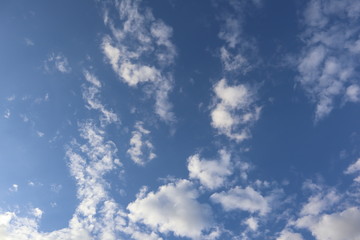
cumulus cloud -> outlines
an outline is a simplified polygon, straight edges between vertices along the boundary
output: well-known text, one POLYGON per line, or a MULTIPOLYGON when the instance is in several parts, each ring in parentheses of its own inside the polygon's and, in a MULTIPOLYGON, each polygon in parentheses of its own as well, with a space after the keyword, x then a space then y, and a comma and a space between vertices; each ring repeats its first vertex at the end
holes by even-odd
POLYGON ((334 191, 330 191, 327 193, 321 192, 314 195, 309 198, 307 203, 305 204, 301 210, 300 214, 304 216, 307 215, 317 215, 328 209, 332 206, 338 202, 339 202, 340 198, 336 192, 334 191))
POLYGON ((200 159, 200 155, 196 154, 188 158, 188 163, 189 177, 193 179, 198 179, 202 185, 209 189, 215 189, 224 185, 226 181, 226 177, 232 174, 233 165, 231 162, 231 154, 224 150, 219 150, 219 160, 212 160, 200 159))
POLYGON ((243 189, 237 186, 237 187, 233 188, 228 191, 224 191, 219 193, 215 193, 211 195, 211 200, 217 203, 221 204, 225 211, 239 210, 246 211, 253 213, 257 212, 261 215, 264 215, 270 211, 270 207, 267 199, 258 192, 253 189, 253 188, 249 186, 243 189))
POLYGON ((109 9, 107 9, 104 19, 105 24, 110 28, 112 35, 105 36, 101 45, 103 52, 114 71, 122 81, 132 87, 135 87, 146 84, 151 86, 147 88, 147 93, 155 97, 155 113, 163 120, 170 123, 176 119, 172 111, 172 105, 168 99, 168 95, 172 91, 173 85, 172 75, 168 68, 173 64, 176 53, 175 47, 171 41, 172 29, 163 22, 155 18, 150 9, 142 8, 139 1, 134 1, 124 0, 115 5, 119 14, 118 18, 121 22, 121 27, 117 26, 109 15, 109 9))
POLYGON ((360 12, 358 3, 350 0, 342 1, 328 0, 324 1, 316 0, 312 0, 308 4, 304 12, 304 17, 303 22, 305 30, 302 36, 304 40, 305 46, 299 59, 298 68, 299 75, 298 80, 307 93, 310 99, 316 104, 315 117, 315 121, 319 121, 325 117, 338 105, 339 99, 355 102, 358 102, 358 96, 359 94, 358 85, 353 82, 358 81, 357 74, 357 67, 359 60, 357 48, 358 44, 360 31, 357 26, 358 18, 360 12))
POLYGON ((46 71, 50 72, 54 70, 58 71, 62 73, 69 73, 71 72, 71 68, 69 64, 68 59, 61 53, 51 53, 47 59, 46 58, 45 64, 44 66, 46 71))
POLYGON ((156 157, 156 155, 154 152, 154 147, 149 138, 150 131, 144 128, 143 126, 143 122, 139 121, 140 122, 136 122, 134 131, 132 131, 132 136, 130 140, 130 147, 127 151, 131 158, 136 164, 140 165, 144 165, 156 157))
POLYGON ((292 232, 292 231, 286 229, 281 232, 279 237, 275 239, 278 240, 304 240, 301 234, 292 232))
POLYGON ((249 218, 245 220, 245 224, 249 226, 248 227, 253 231, 256 231, 258 228, 258 220, 256 218, 252 217, 249 218))
POLYGON ((128 205, 127 209, 129 210, 129 218, 131 221, 145 224, 154 230, 163 233, 173 232, 176 236, 187 237, 194 239, 201 239, 204 232, 212 226, 212 215, 210 207, 206 204, 202 204, 197 201, 198 193, 193 187, 191 182, 187 180, 179 180, 176 182, 161 186, 157 192, 151 192, 137 199, 128 205))
POLYGON ((257 121, 260 115, 261 107, 256 106, 254 93, 252 92, 250 88, 242 84, 230 86, 227 83, 226 79, 222 79, 217 83, 216 83, 213 89, 215 93, 215 101, 216 103, 211 112, 211 124, 220 134, 224 134, 231 139, 240 142, 250 137, 249 128, 250 125, 257 121))
POLYGON ((337 212, 332 214, 324 214, 318 217, 312 217, 302 218, 297 221, 297 226, 309 229, 314 236, 319 240, 354 240, 358 240, 360 235, 360 212, 359 208, 355 207, 350 207, 341 212, 337 212))

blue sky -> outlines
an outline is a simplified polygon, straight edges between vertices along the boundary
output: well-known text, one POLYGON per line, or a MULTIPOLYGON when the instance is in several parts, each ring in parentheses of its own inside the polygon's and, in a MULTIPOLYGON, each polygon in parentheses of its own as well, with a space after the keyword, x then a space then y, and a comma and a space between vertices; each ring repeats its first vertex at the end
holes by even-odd
POLYGON ((178 239, 213 240, 217 239, 332 240, 360 240, 360 127, 358 123, 360 95, 359 71, 360 39, 360 2, 351 0, 267 1, 262 0, 242 1, 229 0, 193 1, 168 0, 76 1, 5 1, 0 2, 0 240, 49 240, 178 239))

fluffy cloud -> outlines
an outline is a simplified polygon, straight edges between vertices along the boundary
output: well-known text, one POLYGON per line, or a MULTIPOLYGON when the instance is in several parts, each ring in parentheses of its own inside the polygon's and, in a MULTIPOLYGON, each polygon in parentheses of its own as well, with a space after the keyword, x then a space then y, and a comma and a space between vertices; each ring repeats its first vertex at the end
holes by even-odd
POLYGON ((212 223, 212 215, 210 207, 204 204, 200 204, 196 199, 198 198, 198 192, 193 187, 190 181, 186 180, 179 180, 176 182, 161 186, 157 192, 151 192, 144 196, 140 196, 133 202, 128 205, 129 217, 131 221, 136 222, 143 223, 155 230, 164 233, 172 232, 177 236, 193 238, 194 239, 201 239, 203 232, 211 227, 212 223))
POLYGON ((304 13, 304 22, 305 30, 302 37, 306 43, 302 54, 299 59, 298 70, 299 74, 298 79, 312 101, 316 104, 315 121, 318 121, 328 115, 337 104, 337 99, 342 98, 349 101, 358 102, 359 92, 357 84, 353 84, 358 80, 356 67, 359 63, 358 53, 359 30, 357 27, 358 17, 360 13, 360 4, 350 0, 341 1, 329 0, 324 1, 316 0, 312 0, 308 4, 304 13))
POLYGON ((216 96, 215 100, 216 104, 211 112, 211 125, 221 133, 234 140, 240 142, 250 137, 249 130, 249 126, 257 120, 258 120, 260 114, 261 108, 254 104, 254 94, 246 85, 240 85, 228 86, 226 79, 221 79, 213 88, 216 96))
POLYGON ((175 120, 172 110, 172 106, 168 99, 168 95, 172 91, 173 85, 172 75, 168 69, 173 63, 176 53, 175 47, 170 40, 172 33, 172 29, 160 20, 156 19, 152 14, 150 9, 141 8, 139 1, 124 0, 116 4, 121 22, 121 27, 117 27, 113 20, 109 15, 109 9, 107 9, 104 19, 105 24, 111 29, 112 35, 103 37, 102 47, 104 54, 111 65, 114 71, 122 81, 133 87, 147 83, 151 85, 147 89, 147 93, 155 97, 155 112, 162 119, 167 122, 171 122, 175 120), (145 61, 145 59, 150 60, 152 61, 145 61))
POLYGON ((312 196, 308 199, 308 201, 303 207, 300 213, 300 214, 304 216, 307 215, 317 215, 321 213, 325 210, 337 203, 340 199, 340 197, 334 191, 330 191, 327 193, 317 193, 316 195, 312 196))
POLYGON ((217 203, 221 204, 225 211, 238 210, 247 211, 253 213, 258 212, 262 215, 264 215, 270 211, 268 200, 255 190, 251 187, 247 187, 243 189, 237 186, 237 187, 233 188, 226 192, 225 191, 211 195, 211 200, 217 203))
POLYGON ((189 177, 193 179, 199 179, 200 183, 206 187, 206 188, 213 189, 223 186, 226 180, 226 177, 232 174, 232 164, 230 160, 232 155, 225 150, 219 150, 220 160, 212 160, 200 159, 199 153, 188 158, 188 163, 189 177))
POLYGON ((303 240, 303 238, 300 233, 295 233, 286 229, 284 230, 280 233, 280 236, 275 240, 303 240))
POLYGON ((156 156, 153 145, 148 138, 150 131, 145 129, 143 126, 143 122, 137 122, 135 125, 135 129, 132 133, 132 136, 130 140, 130 147, 127 152, 135 163, 139 165, 144 165, 149 161, 155 158, 156 156))
POLYGON ((302 218, 297 221, 297 226, 301 227, 308 228, 315 237, 319 240, 360 240, 360 212, 359 208, 355 207, 350 207, 343 211, 331 214, 325 214, 318 217, 312 217, 302 218))

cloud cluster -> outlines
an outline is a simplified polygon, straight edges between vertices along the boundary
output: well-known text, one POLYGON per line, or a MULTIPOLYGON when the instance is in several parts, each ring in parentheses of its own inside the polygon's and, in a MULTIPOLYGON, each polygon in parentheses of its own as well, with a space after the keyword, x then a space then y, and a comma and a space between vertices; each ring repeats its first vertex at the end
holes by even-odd
POLYGON ((109 7, 105 11, 104 22, 110 28, 112 35, 108 35, 103 38, 102 47, 104 54, 111 65, 114 71, 122 81, 133 87, 146 83, 148 84, 147 93, 155 97, 155 112, 161 119, 167 122, 171 122, 176 119, 172 111, 172 105, 167 98, 173 87, 172 73, 169 70, 174 61, 176 54, 175 48, 170 39, 172 35, 172 29, 163 22, 155 18, 149 9, 141 9, 139 1, 124 0, 115 4, 119 15, 119 19, 113 20, 109 15, 109 7), (117 27, 117 20, 120 20, 120 26, 117 27))
POLYGON ((127 208, 129 211, 129 219, 134 222, 138 222, 143 223, 150 227, 154 230, 163 233, 173 232, 176 236, 187 237, 194 239, 200 239, 204 232, 212 226, 212 213, 210 208, 207 204, 202 204, 197 201, 199 194, 193 186, 191 182, 187 180, 178 180, 176 182, 161 186, 158 191, 140 195, 135 201, 129 204, 127 208))
POLYGON ((202 185, 209 189, 215 189, 220 187, 224 185, 226 181, 226 177, 232 174, 233 165, 231 162, 231 154, 224 150, 219 150, 219 160, 212 160, 200 159, 200 155, 198 154, 193 155, 188 158, 188 165, 189 177, 192 179, 198 179, 202 185))
POLYGON ((312 101, 316 104, 315 117, 315 121, 320 120, 329 114, 336 105, 340 102, 359 102, 359 80, 357 67, 359 63, 360 45, 358 22, 360 15, 360 5, 358 2, 349 0, 342 1, 330 0, 311 0, 308 4, 304 13, 304 17, 303 22, 305 29, 302 36, 305 46, 300 57, 297 69, 299 73, 298 80, 312 101))
POLYGON ((258 192, 253 189, 253 188, 249 186, 243 189, 243 188, 237 186, 229 190, 230 191, 225 191, 211 195, 211 200, 216 203, 220 203, 222 207, 223 207, 225 211, 239 210, 246 211, 252 213, 258 212, 260 215, 264 215, 270 211, 270 207, 267 199, 258 192))
POLYGON ((225 135, 231 139, 240 142, 250 137, 250 133, 249 128, 253 123, 259 119, 261 108, 255 104, 255 96, 251 89, 247 86, 242 84, 229 86, 226 79, 222 79, 217 83, 216 83, 213 89, 215 93, 215 101, 216 103, 211 112, 211 125, 221 134, 225 135))
POLYGON ((154 147, 150 140, 148 139, 149 137, 150 131, 144 128, 143 126, 143 122, 140 121, 135 123, 135 129, 136 130, 132 131, 132 136, 130 140, 130 147, 127 151, 133 161, 137 164, 142 166, 156 157, 156 155, 154 152, 154 147))

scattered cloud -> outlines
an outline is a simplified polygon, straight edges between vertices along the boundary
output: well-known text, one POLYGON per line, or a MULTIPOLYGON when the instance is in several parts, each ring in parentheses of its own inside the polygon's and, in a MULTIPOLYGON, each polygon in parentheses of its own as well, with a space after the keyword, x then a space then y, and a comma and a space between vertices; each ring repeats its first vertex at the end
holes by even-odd
POLYGON ((211 112, 211 124, 220 134, 224 134, 231 139, 240 142, 250 137, 250 131, 249 127, 260 118, 261 107, 255 105, 255 98, 254 94, 250 88, 242 84, 238 85, 229 86, 226 79, 222 79, 216 83, 212 90, 215 92, 215 101, 216 103, 211 112))
POLYGON ((16 98, 16 96, 15 95, 11 95, 11 96, 6 98, 7 101, 11 102, 15 100, 16 98))
POLYGON ((358 159, 357 160, 357 161, 350 165, 345 172, 347 174, 352 174, 360 171, 360 158, 358 159))
POLYGON ((120 79, 131 87, 136 87, 146 83, 151 84, 146 89, 148 94, 155 97, 155 113, 163 120, 169 123, 174 121, 175 117, 172 111, 172 105, 168 99, 169 94, 172 90, 173 86, 172 72, 167 69, 173 64, 176 53, 175 47, 170 40, 172 35, 172 29, 163 22, 155 18, 150 9, 140 7, 139 1, 133 1, 126 0, 116 4, 118 11, 120 20, 122 21, 122 27, 116 27, 114 22, 109 15, 109 9, 106 9, 104 17, 105 24, 109 27, 112 32, 112 36, 107 35, 103 39, 102 46, 103 52, 113 69, 120 79), (152 61, 144 61, 146 58, 152 61))
POLYGON ((11 113, 9 109, 6 109, 3 116, 5 117, 3 118, 9 119, 11 115, 11 113))
POLYGON ((41 138, 42 137, 45 135, 44 133, 40 131, 36 131, 37 136, 41 138))
POLYGON ((63 73, 69 73, 71 72, 71 68, 69 64, 68 59, 61 53, 51 53, 45 62, 44 67, 47 72, 51 72, 55 70, 60 72, 63 73))
POLYGON ((215 189, 220 187, 224 185, 226 181, 226 177, 232 174, 233 165, 231 162, 231 154, 225 150, 219 150, 219 160, 212 160, 200 159, 200 155, 196 154, 188 158, 188 163, 189 177, 192 179, 198 179, 202 185, 209 189, 215 189))
POLYGON ((286 229, 281 232, 279 237, 275 239, 278 240, 304 240, 301 234, 292 232, 292 231, 286 229))
POLYGON ((83 97, 86 102, 86 107, 89 109, 98 110, 101 114, 100 119, 101 123, 103 126, 107 125, 111 123, 118 123, 120 120, 117 114, 115 113, 111 110, 106 109, 104 105, 101 103, 100 96, 101 82, 97 79, 95 75, 91 74, 88 70, 84 70, 84 75, 86 80, 90 83, 91 83, 91 86, 87 86, 83 87, 83 97))
POLYGON ((212 227, 212 213, 210 208, 208 205, 199 203, 196 199, 197 199, 199 195, 189 180, 179 180, 176 182, 161 186, 157 192, 151 192, 146 195, 136 199, 135 201, 129 204, 127 208, 129 211, 129 218, 132 222, 136 222, 145 224, 155 231, 163 233, 173 232, 176 236, 187 237, 194 239, 201 239, 203 232, 212 227))
POLYGON ((9 189, 9 191, 13 192, 17 192, 19 187, 17 184, 13 184, 9 189))
POLYGON ((258 220, 256 218, 252 217, 249 218, 245 220, 245 224, 249 226, 248 227, 253 231, 256 231, 258 228, 258 220))
POLYGON ((134 131, 132 131, 132 136, 130 140, 130 147, 127 151, 131 158, 136 164, 140 165, 144 165, 156 157, 156 155, 154 152, 154 147, 149 138, 150 131, 144 128, 143 126, 143 122, 139 121, 140 122, 136 122, 134 131))
POLYGON ((29 46, 34 46, 35 45, 33 41, 31 39, 27 38, 24 39, 26 45, 29 46))
POLYGON ((318 217, 312 217, 302 218, 297 221, 297 226, 306 228, 310 230, 314 237, 319 240, 329 240, 327 239, 336 240, 358 240, 360 235, 360 212, 359 208, 355 207, 350 207, 341 212, 338 212, 330 214, 325 214, 318 217))
POLYGON ((260 194, 260 193, 256 191, 251 187, 242 188, 238 187, 233 188, 228 191, 224 191, 219 193, 215 193, 211 195, 211 200, 216 203, 220 203, 226 212, 227 211, 238 210, 247 211, 251 213, 256 213, 257 211, 260 215, 264 215, 270 211, 270 207, 267 199, 260 194))
POLYGON ((51 184, 50 187, 51 191, 55 193, 59 193, 61 190, 63 186, 60 184, 51 184))
POLYGON ((312 101, 316 104, 315 117, 315 121, 319 121, 325 117, 338 105, 339 99, 355 102, 358 102, 359 89, 357 84, 354 83, 358 81, 358 71, 356 66, 359 64, 359 51, 357 51, 360 31, 358 27, 358 15, 360 12, 359 3, 349 0, 342 1, 328 0, 323 1, 317 0, 312 0, 308 4, 304 12, 303 24, 305 29, 302 36, 305 45, 299 58, 298 69, 299 74, 298 80, 312 101))

